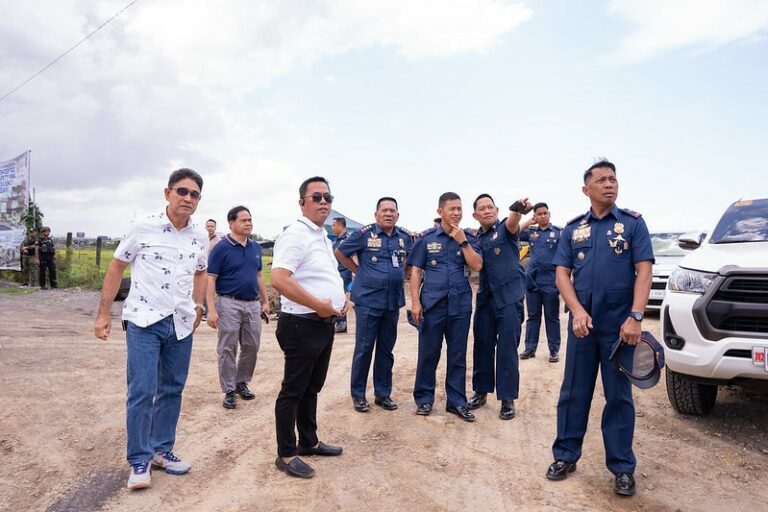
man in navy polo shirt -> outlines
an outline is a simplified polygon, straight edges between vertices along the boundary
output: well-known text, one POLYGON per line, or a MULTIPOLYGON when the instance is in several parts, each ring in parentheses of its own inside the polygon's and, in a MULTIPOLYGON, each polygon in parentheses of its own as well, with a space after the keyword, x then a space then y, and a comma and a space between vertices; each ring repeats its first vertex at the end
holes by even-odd
POLYGON ((209 282, 207 293, 209 308, 207 315, 207 324, 218 331, 218 366, 221 389, 225 394, 223 407, 229 409, 236 408, 236 394, 244 400, 251 400, 256 397, 248 388, 247 384, 251 379, 255 369, 260 342, 262 312, 269 314, 269 303, 262 274, 262 258, 260 245, 251 240, 252 218, 249 210, 244 206, 236 206, 229 211, 227 217, 231 232, 214 246, 209 255, 209 282), (236 361, 238 343, 240 347, 240 358, 236 361))

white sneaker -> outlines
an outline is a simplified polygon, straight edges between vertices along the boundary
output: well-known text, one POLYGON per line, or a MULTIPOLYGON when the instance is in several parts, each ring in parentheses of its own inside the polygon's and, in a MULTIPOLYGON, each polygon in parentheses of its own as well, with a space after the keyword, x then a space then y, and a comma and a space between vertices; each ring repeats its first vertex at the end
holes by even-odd
POLYGON ((150 487, 151 483, 151 470, 148 461, 131 465, 131 472, 127 484, 127 488, 130 490, 140 489, 150 487))
POLYGON ((181 475, 186 473, 190 470, 191 466, 189 463, 183 461, 177 457, 170 451, 166 452, 160 452, 153 455, 152 466, 163 469, 166 473, 174 475, 181 475))

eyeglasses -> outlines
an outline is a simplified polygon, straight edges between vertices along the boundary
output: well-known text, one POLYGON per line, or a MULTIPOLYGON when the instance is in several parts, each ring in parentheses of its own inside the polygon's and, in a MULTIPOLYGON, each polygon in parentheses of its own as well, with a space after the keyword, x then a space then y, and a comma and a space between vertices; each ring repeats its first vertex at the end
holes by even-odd
POLYGON ((178 188, 170 189, 175 191, 180 197, 185 197, 189 194, 193 200, 201 200, 201 193, 195 190, 191 190, 185 187, 176 187, 178 188))
POLYGON ((304 196, 304 198, 311 198, 314 203, 320 203, 323 199, 328 203, 332 203, 334 199, 334 196, 328 192, 322 193, 316 192, 309 196, 304 196))

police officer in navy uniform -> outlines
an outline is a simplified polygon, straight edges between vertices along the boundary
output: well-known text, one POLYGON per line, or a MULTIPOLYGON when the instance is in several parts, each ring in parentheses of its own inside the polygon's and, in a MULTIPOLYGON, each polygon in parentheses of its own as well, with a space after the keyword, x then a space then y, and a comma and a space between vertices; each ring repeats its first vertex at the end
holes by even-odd
POLYGON ((618 189, 615 165, 602 159, 585 171, 583 193, 590 198, 591 210, 571 220, 564 229, 555 258, 557 287, 570 311, 564 378, 557 407, 557 437, 553 445, 554 461, 545 475, 552 480, 563 480, 574 470, 580 457, 597 375, 599 367, 606 400, 602 417, 602 428, 607 467, 615 475, 614 490, 619 495, 633 495, 635 491, 634 473, 636 461, 632 448, 635 414, 630 381, 619 372, 609 359, 612 346, 618 338, 633 346, 640 341, 641 325, 651 286, 654 257, 648 230, 640 214, 627 209, 620 209, 615 205, 618 189))
POLYGON ((429 229, 415 243, 409 261, 412 266, 412 272, 410 280, 413 318, 419 329, 418 360, 413 394, 417 407, 416 415, 431 415, 434 401, 436 371, 440 356, 444 336, 446 341, 447 351, 446 392, 447 396, 446 411, 455 414, 464 421, 474 421, 475 417, 467 408, 466 389, 466 352, 472 306, 471 288, 468 278, 469 270, 481 271, 483 263, 476 240, 470 233, 459 228, 462 217, 461 198, 453 192, 446 192, 440 196, 437 212, 441 218, 440 226, 429 229))
POLYGON ((562 229, 550 223, 550 212, 546 203, 540 202, 533 205, 533 217, 521 223, 520 240, 530 243, 531 255, 526 271, 529 285, 526 294, 528 317, 526 326, 525 349, 520 355, 520 359, 534 358, 538 344, 543 307, 549 352, 549 362, 559 362, 559 352, 561 341, 559 311, 559 296, 555 281, 555 266, 552 262, 561 236, 562 229))
MULTIPOLYGON (((334 251, 338 248, 341 243, 348 238, 348 236, 345 217, 340 216, 333 219, 332 226, 332 230, 337 239, 333 241, 332 247, 334 251)), ((339 273, 342 278, 345 294, 350 290, 350 285, 352 284, 353 276, 352 272, 342 264, 338 262, 338 269, 339 273)), ((335 333, 347 333, 347 315, 339 316, 335 321, 335 333)))
POLYGON ((366 412, 370 409, 366 396, 367 382, 372 356, 374 360, 373 377, 375 404, 386 410, 395 410, 399 406, 391 399, 392 385, 393 351, 397 336, 397 327, 400 308, 405 305, 404 284, 404 271, 408 254, 412 246, 410 234, 395 226, 399 216, 397 201, 391 197, 383 197, 376 202, 375 222, 353 233, 339 245, 335 252, 337 259, 355 275, 351 297, 356 313, 356 340, 351 372, 351 394, 355 411, 366 412), (350 257, 357 254, 358 264, 350 257))
MULTIPOLYGON (((483 262, 477 296, 474 324, 473 371, 472 383, 475 393, 466 406, 471 410, 486 404, 486 395, 496 389, 497 397, 501 401, 500 418, 506 420, 512 419, 515 415, 514 401, 519 397, 519 363, 517 353, 521 330, 521 314, 525 280, 522 266, 519 259, 518 235, 520 227, 521 212, 511 211, 508 217, 503 221, 498 218, 499 210, 490 194, 480 194, 473 203, 473 216, 481 225, 478 236, 483 262)), ((520 203, 521 209, 529 211, 532 205, 524 198, 520 203)))

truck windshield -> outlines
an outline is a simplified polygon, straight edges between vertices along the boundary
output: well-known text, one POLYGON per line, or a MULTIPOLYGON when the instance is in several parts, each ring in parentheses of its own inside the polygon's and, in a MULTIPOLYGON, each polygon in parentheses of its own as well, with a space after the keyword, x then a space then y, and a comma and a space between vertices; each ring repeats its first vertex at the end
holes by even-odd
POLYGON ((735 243, 768 241, 768 199, 760 199, 756 200, 744 200, 736 202, 728 208, 718 223, 710 239, 710 243, 718 244, 725 243, 735 243))

